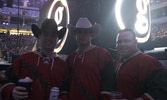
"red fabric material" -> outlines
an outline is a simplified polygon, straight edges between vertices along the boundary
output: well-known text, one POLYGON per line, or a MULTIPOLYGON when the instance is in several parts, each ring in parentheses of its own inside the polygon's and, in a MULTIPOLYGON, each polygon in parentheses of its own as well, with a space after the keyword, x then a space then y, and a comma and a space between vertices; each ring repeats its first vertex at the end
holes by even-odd
MULTIPOLYGON (((116 79, 116 85, 117 91, 122 92, 123 98, 129 99, 131 100, 136 98, 139 97, 144 94, 144 92, 140 86, 140 82, 146 78, 149 73, 158 69, 163 68, 164 68, 164 66, 158 62, 158 60, 146 54, 142 53, 141 53, 131 58, 127 61, 124 62, 121 66, 116 79)), ((120 63, 120 59, 118 59, 115 64, 116 70, 120 63)))
POLYGON ((11 100, 11 94, 10 94, 13 89, 15 86, 14 84, 11 84, 6 86, 2 89, 1 94, 1 96, 2 100, 11 100))
POLYGON ((101 94, 101 99, 99 100, 111 100, 112 96, 111 98, 111 95, 107 94, 101 94))
MULTIPOLYGON (((63 60, 58 57, 54 57, 54 61, 53 59, 48 60, 48 62, 44 61, 44 57, 41 56, 41 55, 32 52, 24 54, 19 57, 12 63, 12 67, 14 68, 14 72, 21 78, 25 78, 26 76, 30 77, 33 81, 31 88, 31 89, 28 100, 48 100, 49 98, 50 93, 50 89, 55 86, 58 87, 59 87, 60 90, 63 83, 63 82, 66 78, 68 73, 67 65, 66 64, 63 60), (53 67, 52 65, 53 63, 53 67)), ((9 90, 8 95, 10 92, 9 90)))
POLYGON ((99 100, 100 98, 101 85, 103 81, 101 79, 100 72, 104 67, 104 63, 108 61, 112 61, 112 59, 109 54, 105 49, 98 47, 96 47, 86 52, 82 55, 79 55, 77 51, 73 52, 67 59, 67 62, 71 70, 71 76, 69 96, 69 100, 89 100, 87 99, 94 100, 99 100))
POLYGON ((61 100, 68 100, 68 93, 64 93, 60 94, 60 96, 61 100))

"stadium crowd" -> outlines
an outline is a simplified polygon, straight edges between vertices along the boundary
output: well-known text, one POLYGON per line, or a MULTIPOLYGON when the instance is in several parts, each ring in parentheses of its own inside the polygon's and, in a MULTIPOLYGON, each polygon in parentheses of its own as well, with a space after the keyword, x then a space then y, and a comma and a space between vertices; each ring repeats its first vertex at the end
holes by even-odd
POLYGON ((167 37, 167 22, 163 23, 155 24, 152 24, 151 29, 151 35, 152 33, 151 38, 153 40, 155 40, 157 38, 162 38, 167 37))
POLYGON ((11 35, 7 33, 0 33, 0 43, 2 44, 0 44, 3 56, 4 59, 7 60, 8 60, 9 57, 16 56, 17 54, 17 56, 29 51, 31 51, 33 47, 34 41, 35 43, 35 38, 31 35, 11 35))

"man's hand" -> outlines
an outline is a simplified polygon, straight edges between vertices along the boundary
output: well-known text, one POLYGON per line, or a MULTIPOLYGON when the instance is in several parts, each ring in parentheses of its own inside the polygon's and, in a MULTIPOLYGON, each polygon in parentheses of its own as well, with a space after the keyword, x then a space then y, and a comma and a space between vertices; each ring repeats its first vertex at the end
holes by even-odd
POLYGON ((12 95, 15 100, 23 99, 28 98, 28 92, 23 92, 27 90, 26 89, 25 87, 16 86, 12 91, 12 95))

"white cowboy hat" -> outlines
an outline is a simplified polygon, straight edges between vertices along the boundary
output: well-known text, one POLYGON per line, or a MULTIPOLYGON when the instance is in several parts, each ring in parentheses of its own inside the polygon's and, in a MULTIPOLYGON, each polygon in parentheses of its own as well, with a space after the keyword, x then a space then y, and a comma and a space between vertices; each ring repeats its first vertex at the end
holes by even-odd
POLYGON ((79 20, 77 22, 76 26, 74 26, 70 24, 67 25, 68 30, 69 28, 69 32, 72 36, 76 36, 77 30, 90 30, 91 32, 90 31, 91 37, 95 37, 100 33, 101 29, 101 28, 100 24, 96 23, 93 25, 92 25, 88 19, 89 18, 83 17, 85 18, 79 18, 79 20))

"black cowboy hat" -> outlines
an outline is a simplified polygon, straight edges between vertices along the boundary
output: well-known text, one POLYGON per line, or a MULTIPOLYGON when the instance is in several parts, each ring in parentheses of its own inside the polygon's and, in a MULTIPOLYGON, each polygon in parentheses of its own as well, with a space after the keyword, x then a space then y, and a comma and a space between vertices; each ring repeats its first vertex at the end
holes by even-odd
POLYGON ((39 35, 44 33, 51 32, 57 34, 58 38, 61 39, 63 38, 65 33, 66 33, 66 29, 64 26, 62 29, 58 30, 58 27, 54 19, 47 19, 49 18, 45 19, 41 26, 41 30, 37 25, 33 24, 31 26, 32 31, 34 35, 34 36, 38 38, 39 35))

